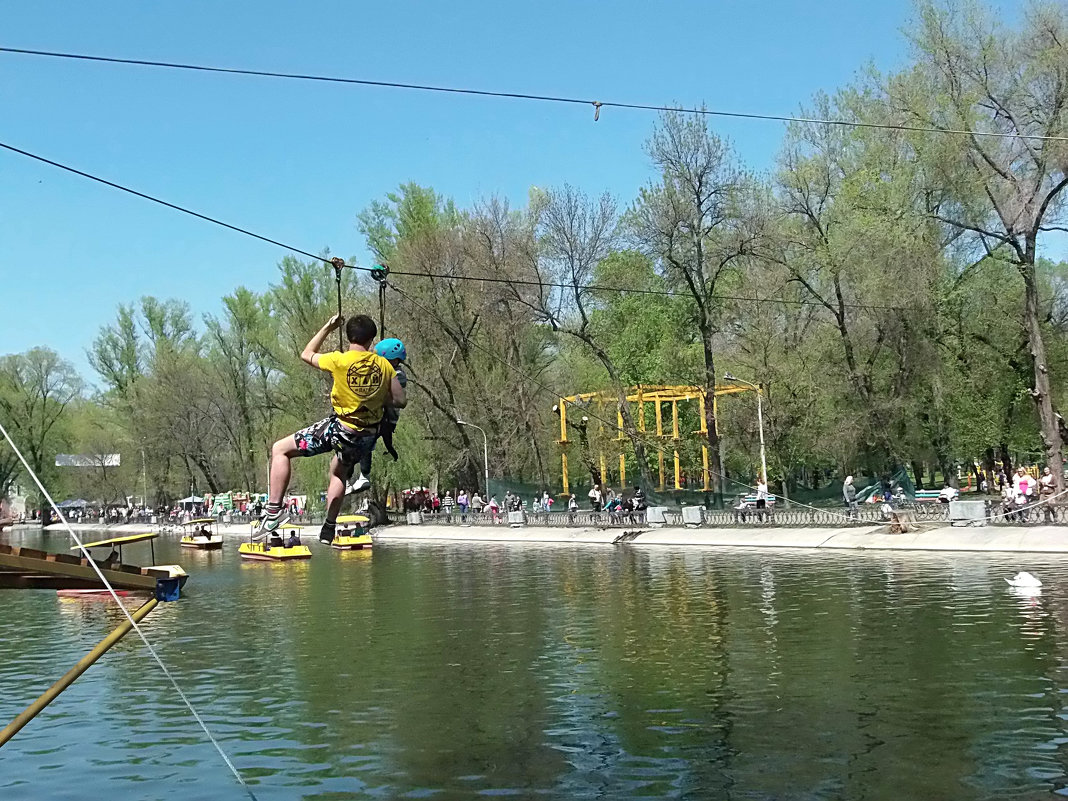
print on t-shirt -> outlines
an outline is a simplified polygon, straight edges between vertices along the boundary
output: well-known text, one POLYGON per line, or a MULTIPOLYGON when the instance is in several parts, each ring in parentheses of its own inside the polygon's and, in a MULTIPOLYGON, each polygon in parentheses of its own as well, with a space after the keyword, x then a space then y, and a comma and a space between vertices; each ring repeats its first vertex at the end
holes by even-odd
POLYGON ((346 382, 349 388, 359 399, 364 400, 373 396, 381 388, 383 381, 383 370, 376 359, 366 359, 354 363, 348 367, 346 378, 346 382))

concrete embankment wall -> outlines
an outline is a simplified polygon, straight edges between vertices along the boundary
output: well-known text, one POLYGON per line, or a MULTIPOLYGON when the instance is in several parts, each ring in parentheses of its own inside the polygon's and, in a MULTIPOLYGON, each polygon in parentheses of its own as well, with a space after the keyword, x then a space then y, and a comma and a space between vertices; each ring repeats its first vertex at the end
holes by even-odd
POLYGON ((963 527, 944 526, 903 534, 889 534, 885 526, 845 528, 674 528, 644 529, 627 533, 622 529, 519 528, 435 525, 431 526, 392 526, 375 531, 376 537, 385 541, 489 542, 610 544, 620 539, 630 546, 664 546, 867 549, 946 551, 979 551, 1068 553, 1068 527, 1054 526, 1013 527, 1009 526, 963 527))

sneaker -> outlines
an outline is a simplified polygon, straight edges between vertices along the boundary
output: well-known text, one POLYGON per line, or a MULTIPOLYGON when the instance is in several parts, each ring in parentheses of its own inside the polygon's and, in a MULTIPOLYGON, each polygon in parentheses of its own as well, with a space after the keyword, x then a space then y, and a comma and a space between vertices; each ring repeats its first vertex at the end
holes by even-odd
POLYGON ((369 488, 371 484, 370 480, 361 474, 355 480, 346 486, 346 495, 363 492, 369 488))
POLYGON ((281 536, 276 533, 283 524, 289 520, 289 514, 283 509, 273 514, 269 512, 265 514, 260 523, 260 527, 254 538, 255 541, 261 541, 268 536, 275 538, 281 536))
POLYGON ((336 525, 331 525, 324 522, 319 535, 319 541, 322 543, 327 545, 331 544, 335 536, 336 529, 336 525))

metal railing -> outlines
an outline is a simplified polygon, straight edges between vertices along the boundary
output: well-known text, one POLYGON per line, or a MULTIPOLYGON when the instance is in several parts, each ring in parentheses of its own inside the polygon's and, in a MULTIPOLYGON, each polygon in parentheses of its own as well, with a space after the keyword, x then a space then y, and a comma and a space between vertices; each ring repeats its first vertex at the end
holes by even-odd
MULTIPOLYGON (((524 525, 542 527, 630 527, 647 525, 645 512, 614 513, 606 512, 594 512, 587 510, 575 512, 562 511, 556 512, 524 512, 524 525)), ((508 526, 508 514, 502 511, 496 515, 486 512, 462 514, 455 510, 450 513, 442 512, 422 513, 422 525, 454 525, 508 526)), ((386 514, 391 523, 407 523, 406 513, 392 510, 386 514)), ((677 513, 678 521, 681 525, 681 513, 677 513)))
MULTIPOLYGON (((891 520, 878 505, 862 504, 853 514, 846 508, 816 508, 801 506, 771 508, 762 513, 753 508, 742 510, 701 510, 701 527, 842 527, 889 525, 891 520)), ((524 525, 532 527, 568 527, 623 528, 648 525, 645 511, 621 513, 583 511, 574 512, 563 511, 555 512, 525 513, 524 525)), ((1047 504, 1027 507, 1022 510, 1004 509, 999 498, 986 500, 986 523, 992 525, 1068 525, 1068 504, 1047 504)), ((496 517, 487 512, 462 514, 454 512, 422 513, 422 524, 432 526, 461 525, 484 526, 508 526, 507 512, 500 512, 496 517)), ((894 511, 908 511, 918 523, 945 524, 951 523, 949 503, 921 502, 894 506, 894 511)), ((664 526, 684 526, 682 510, 666 510, 664 526)), ((405 512, 392 510, 386 513, 391 523, 406 524, 405 512)))

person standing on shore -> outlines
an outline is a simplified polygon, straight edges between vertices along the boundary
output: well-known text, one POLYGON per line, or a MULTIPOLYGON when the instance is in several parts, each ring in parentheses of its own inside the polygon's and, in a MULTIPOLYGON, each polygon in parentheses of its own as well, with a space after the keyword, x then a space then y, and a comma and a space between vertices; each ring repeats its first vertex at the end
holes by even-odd
POLYGON ((591 508, 593 512, 600 512, 602 507, 602 494, 599 486, 595 484, 591 489, 588 495, 591 502, 591 508))
POLYGON ((1042 503, 1043 511, 1043 518, 1044 522, 1053 523, 1054 519, 1053 504, 1051 503, 1056 491, 1055 481, 1051 470, 1048 466, 1044 468, 1042 476, 1039 479, 1039 499, 1042 503))
POLYGON ((853 476, 849 475, 845 479, 843 486, 843 496, 847 509, 847 516, 851 519, 857 519, 859 515, 858 511, 857 492, 854 482, 853 476))
POLYGON ((1030 512, 1027 507, 1034 492, 1034 481, 1021 464, 1013 476, 1012 483, 1013 498, 1015 509, 1015 517, 1017 522, 1026 522, 1030 512))
POLYGON ((767 514, 768 488, 765 477, 761 476, 758 480, 756 488, 756 507, 758 520, 761 524, 765 521, 767 514))

